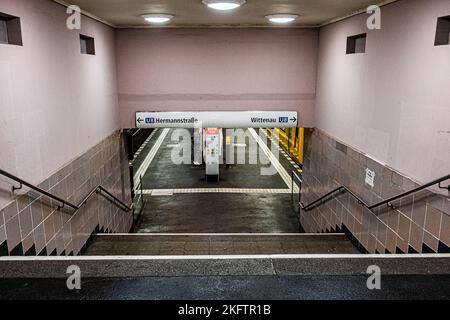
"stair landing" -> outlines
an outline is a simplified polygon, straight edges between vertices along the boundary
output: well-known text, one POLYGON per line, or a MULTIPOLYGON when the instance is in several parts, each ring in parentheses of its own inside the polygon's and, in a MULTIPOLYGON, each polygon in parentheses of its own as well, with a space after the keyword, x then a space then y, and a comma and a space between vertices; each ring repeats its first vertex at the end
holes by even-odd
POLYGON ((277 254, 358 254, 359 252, 344 234, 208 234, 133 234, 123 235, 99 234, 94 241, 88 248, 84 255, 93 256, 128 256, 132 255, 165 256, 208 255, 240 255, 277 254))

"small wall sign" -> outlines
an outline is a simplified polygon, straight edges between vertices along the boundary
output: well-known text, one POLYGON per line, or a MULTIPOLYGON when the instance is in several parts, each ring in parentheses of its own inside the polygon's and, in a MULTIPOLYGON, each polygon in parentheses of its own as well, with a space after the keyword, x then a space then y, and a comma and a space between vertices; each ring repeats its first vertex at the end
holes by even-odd
POLYGON ((373 188, 374 186, 375 176, 375 172, 367 168, 366 170, 366 174, 365 183, 373 188))

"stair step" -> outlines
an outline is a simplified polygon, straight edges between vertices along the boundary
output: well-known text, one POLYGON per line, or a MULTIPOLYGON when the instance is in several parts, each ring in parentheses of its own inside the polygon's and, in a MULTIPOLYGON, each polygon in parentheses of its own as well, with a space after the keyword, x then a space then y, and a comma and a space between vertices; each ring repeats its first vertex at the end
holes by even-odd
POLYGON ((118 256, 141 255, 155 256, 216 255, 248 255, 271 254, 355 254, 360 253, 352 244, 344 234, 207 234, 143 234, 109 235, 98 235, 85 254, 89 256, 118 256))

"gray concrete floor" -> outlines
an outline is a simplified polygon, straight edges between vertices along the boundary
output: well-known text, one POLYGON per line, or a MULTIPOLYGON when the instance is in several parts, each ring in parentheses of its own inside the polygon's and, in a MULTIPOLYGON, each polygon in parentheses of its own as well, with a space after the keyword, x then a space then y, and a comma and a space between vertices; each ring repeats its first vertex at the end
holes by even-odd
MULTIPOLYGON (((172 196, 146 196, 147 204, 137 229, 137 233, 165 233, 169 232, 182 233, 260 233, 297 232, 301 231, 297 214, 298 207, 296 203, 291 201, 291 194, 235 194, 195 193, 193 194, 176 194, 172 196)), ((220 183, 206 182, 204 166, 197 167, 192 165, 176 165, 172 163, 171 156, 173 142, 170 131, 143 178, 144 189, 220 188, 280 189, 289 189, 279 174, 264 177, 260 173, 261 167, 268 165, 234 165, 228 168, 224 165, 221 166, 220 183)), ((163 130, 159 130, 147 147, 143 150, 143 154, 148 153, 151 147, 163 130)), ((280 160, 289 172, 294 168, 280 153, 280 160)), ((136 165, 143 161, 142 153, 136 165)), ((248 159, 248 147, 246 151, 248 159)))
POLYGON ((118 300, 122 299, 149 300, 318 300, 326 299, 335 300, 389 300, 393 299, 408 300, 450 300, 450 276, 382 276, 381 290, 368 290, 366 284, 367 276, 280 276, 222 277, 182 277, 142 278, 86 279, 82 280, 82 289, 78 291, 69 291, 66 286, 66 279, 12 279, 8 280, 0 279, 0 300, 24 299, 39 300, 53 299, 58 300, 118 300))
POLYGON ((274 195, 264 194, 200 194, 178 194, 171 196, 148 197, 145 209, 137 229, 138 233, 232 233, 294 233, 299 232, 299 224, 298 217, 291 202, 291 196, 287 194, 278 194, 274 195))

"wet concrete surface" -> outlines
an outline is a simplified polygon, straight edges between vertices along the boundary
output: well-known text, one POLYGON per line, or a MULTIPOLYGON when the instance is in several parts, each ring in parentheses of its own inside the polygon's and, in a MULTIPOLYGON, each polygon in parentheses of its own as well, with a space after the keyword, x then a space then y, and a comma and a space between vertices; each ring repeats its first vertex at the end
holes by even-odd
MULTIPOLYGON (((298 220, 298 206, 295 201, 291 201, 291 195, 287 193, 276 194, 262 193, 255 194, 245 193, 187 193, 168 196, 155 196, 145 195, 146 206, 137 228, 135 232, 142 233, 277 233, 289 233, 302 231, 298 220)), ((233 165, 229 167, 221 165, 220 182, 206 181, 204 166, 196 166, 188 164, 175 165, 172 160, 172 151, 177 142, 172 140, 172 134, 175 130, 170 130, 143 178, 143 188, 148 190, 155 189, 183 189, 200 188, 204 189, 219 188, 277 189, 288 190, 289 187, 279 174, 267 176, 261 175, 261 168, 268 166, 262 164, 250 165, 252 164, 233 165)), ((148 153, 163 130, 158 130, 142 153, 148 153)), ((293 168, 285 158, 280 153, 279 158, 289 173, 293 168)), ((256 142, 252 136, 246 142, 246 159, 249 159, 249 147, 250 141, 256 142)), ((136 165, 143 161, 141 153, 136 165)))
POLYGON ((388 300, 392 299, 435 300, 450 300, 450 279, 449 275, 439 276, 391 276, 381 277, 381 290, 368 290, 366 276, 271 276, 207 277, 113 278, 82 279, 82 289, 78 291, 68 291, 66 284, 66 279, 16 279, 0 280, 0 299, 5 300, 23 299, 40 300, 52 299, 59 300, 118 300, 123 299, 148 300, 320 300, 324 299, 341 300, 388 300))
POLYGON ((262 233, 297 233, 300 229, 298 215, 291 200, 291 195, 287 194, 219 194, 199 193, 197 194, 177 194, 170 196, 147 197, 146 207, 137 228, 137 233, 262 233))

